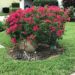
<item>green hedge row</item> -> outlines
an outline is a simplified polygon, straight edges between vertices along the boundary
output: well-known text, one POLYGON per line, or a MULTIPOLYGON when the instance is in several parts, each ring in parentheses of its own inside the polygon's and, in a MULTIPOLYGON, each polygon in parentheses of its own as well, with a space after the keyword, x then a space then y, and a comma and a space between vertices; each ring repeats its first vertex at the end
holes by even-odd
POLYGON ((50 5, 54 5, 58 6, 58 1, 56 0, 35 0, 33 1, 34 5, 39 6, 43 6, 47 4, 50 5))

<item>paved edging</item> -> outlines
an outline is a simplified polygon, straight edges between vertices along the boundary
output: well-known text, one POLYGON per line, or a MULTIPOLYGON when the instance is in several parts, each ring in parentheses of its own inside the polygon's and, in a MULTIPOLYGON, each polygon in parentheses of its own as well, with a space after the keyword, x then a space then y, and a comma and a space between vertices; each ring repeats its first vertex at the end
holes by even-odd
POLYGON ((3 22, 5 18, 5 16, 0 16, 0 21, 2 21, 3 22))
POLYGON ((70 74, 73 75, 75 75, 75 73, 70 74))
POLYGON ((2 45, 0 45, 0 48, 6 48, 2 45))

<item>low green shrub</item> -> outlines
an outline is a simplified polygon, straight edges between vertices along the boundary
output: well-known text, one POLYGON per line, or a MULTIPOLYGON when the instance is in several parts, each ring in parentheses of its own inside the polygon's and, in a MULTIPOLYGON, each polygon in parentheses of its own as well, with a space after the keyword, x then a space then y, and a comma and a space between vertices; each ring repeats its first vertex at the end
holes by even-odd
POLYGON ((54 5, 58 6, 58 1, 56 0, 34 0, 33 2, 35 6, 40 6, 51 5, 49 6, 54 5))
POLYGON ((0 22, 0 32, 4 30, 4 26, 2 22, 0 22))

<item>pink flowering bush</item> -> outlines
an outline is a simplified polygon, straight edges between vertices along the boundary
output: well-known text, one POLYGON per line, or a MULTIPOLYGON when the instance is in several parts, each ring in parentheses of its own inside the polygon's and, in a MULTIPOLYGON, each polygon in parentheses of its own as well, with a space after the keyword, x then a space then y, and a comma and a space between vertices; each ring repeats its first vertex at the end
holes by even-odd
POLYGON ((44 43, 50 45, 54 45, 56 43, 57 39, 61 38, 64 32, 64 23, 70 19, 67 13, 67 12, 60 8, 56 6, 50 6, 40 7, 42 6, 38 7, 34 7, 33 5, 33 7, 25 9, 25 10, 20 9, 15 12, 11 13, 7 19, 6 21, 7 25, 7 27, 8 27, 6 31, 7 31, 7 33, 11 36, 11 40, 13 43, 17 43, 25 39, 26 39, 32 43, 32 41, 36 40, 37 45, 39 43, 44 43))

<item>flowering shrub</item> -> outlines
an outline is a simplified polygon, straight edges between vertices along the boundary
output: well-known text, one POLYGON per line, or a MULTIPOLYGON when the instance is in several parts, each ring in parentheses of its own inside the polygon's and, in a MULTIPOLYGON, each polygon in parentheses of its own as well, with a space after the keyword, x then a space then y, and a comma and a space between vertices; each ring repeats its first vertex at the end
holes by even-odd
POLYGON ((37 43, 45 43, 50 45, 55 44, 57 39, 61 38, 64 32, 64 24, 68 19, 69 21, 69 18, 67 12, 62 9, 58 8, 60 7, 54 6, 50 6, 40 7, 42 6, 38 7, 34 7, 33 5, 33 7, 25 9, 25 10, 20 9, 15 12, 10 14, 6 21, 8 27, 7 29, 7 33, 11 36, 11 40, 13 43, 17 43, 22 40, 26 39, 32 43, 32 41, 36 40, 37 43))

